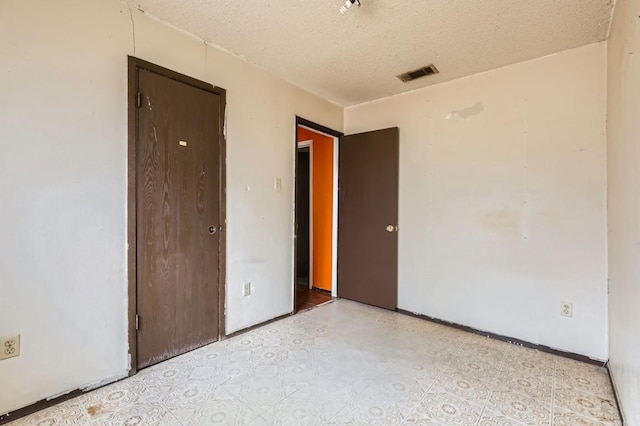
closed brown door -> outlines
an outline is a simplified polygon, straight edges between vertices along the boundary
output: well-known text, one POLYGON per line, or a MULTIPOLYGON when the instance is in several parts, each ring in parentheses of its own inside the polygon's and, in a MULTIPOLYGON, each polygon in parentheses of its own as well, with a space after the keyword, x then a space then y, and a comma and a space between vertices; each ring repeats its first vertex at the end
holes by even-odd
POLYGON ((219 336, 218 300, 219 296, 220 154, 220 96, 140 68, 138 76, 140 105, 138 109, 136 150, 137 196, 137 312, 139 316, 139 328, 137 336, 138 369, 145 367, 217 340, 219 336))
POLYGON ((399 160, 399 134, 398 127, 342 137, 340 142, 339 163, 338 264, 338 293, 340 297, 392 310, 397 308, 398 242, 398 182, 399 160))

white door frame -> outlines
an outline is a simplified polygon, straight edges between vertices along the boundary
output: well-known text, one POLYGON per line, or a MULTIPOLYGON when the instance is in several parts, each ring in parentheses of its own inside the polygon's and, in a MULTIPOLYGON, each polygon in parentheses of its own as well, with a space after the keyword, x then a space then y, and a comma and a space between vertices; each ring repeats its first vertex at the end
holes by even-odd
POLYGON ((338 240, 338 187, 339 153, 339 138, 334 136, 333 137, 334 141, 333 182, 333 198, 332 237, 332 297, 337 297, 337 262, 338 240))
MULTIPOLYGON (((337 248, 338 226, 338 188, 339 156, 339 137, 334 136, 304 125, 299 124, 298 127, 332 138, 334 142, 333 149, 334 158, 333 159, 333 201, 332 230, 332 297, 337 297, 337 288, 338 284, 337 279, 337 248)), ((311 174, 310 181, 310 274, 310 287, 312 287, 312 273, 313 269, 312 246, 313 241, 312 237, 313 221, 313 197, 312 186, 313 182, 311 174)), ((297 144, 298 148, 303 147, 303 143, 309 142, 310 152, 310 173, 313 174, 313 146, 312 141, 305 141, 297 144)))

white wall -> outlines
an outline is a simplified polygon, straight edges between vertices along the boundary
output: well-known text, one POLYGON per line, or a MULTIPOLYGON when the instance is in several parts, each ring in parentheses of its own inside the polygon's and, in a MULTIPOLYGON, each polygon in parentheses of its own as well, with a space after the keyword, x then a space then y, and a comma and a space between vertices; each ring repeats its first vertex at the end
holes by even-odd
POLYGON ((11 385, 0 386, 0 413, 11 411, 56 394, 123 376, 128 370, 126 250, 127 55, 134 55, 227 89, 228 252, 227 327, 228 333, 292 311, 293 272, 293 169, 296 114, 342 131, 342 109, 280 80, 259 69, 150 18, 113 0, 60 0, 53 2, 30 0, 7 0, 0 2, 0 280, 0 335, 22 334, 22 356, 0 362, 0 382, 11 385), (254 282, 253 294, 246 299, 241 296, 243 281, 254 282), (273 178, 282 177, 283 192, 273 191, 273 178))
POLYGON ((603 360, 607 360, 606 135, 605 126, 606 88, 605 43, 601 43, 345 109, 345 130, 347 134, 394 126, 400 127, 399 276, 399 308, 603 360), (561 301, 573 302, 574 318, 560 317, 561 301))
POLYGON ((610 287, 609 306, 610 365, 626 424, 633 425, 640 424, 640 18, 640 0, 617 0, 608 46, 608 168, 609 268, 610 287))

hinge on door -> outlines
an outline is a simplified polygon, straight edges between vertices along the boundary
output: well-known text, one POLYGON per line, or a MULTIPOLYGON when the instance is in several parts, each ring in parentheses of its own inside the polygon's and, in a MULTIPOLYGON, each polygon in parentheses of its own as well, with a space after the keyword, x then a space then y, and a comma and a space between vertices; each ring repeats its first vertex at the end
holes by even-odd
POLYGON ((139 323, 140 317, 137 313, 135 316, 135 329, 138 330, 139 330, 139 323))
POLYGON ((137 107, 141 107, 142 100, 142 96, 140 91, 139 93, 138 91, 136 99, 136 103, 137 107))

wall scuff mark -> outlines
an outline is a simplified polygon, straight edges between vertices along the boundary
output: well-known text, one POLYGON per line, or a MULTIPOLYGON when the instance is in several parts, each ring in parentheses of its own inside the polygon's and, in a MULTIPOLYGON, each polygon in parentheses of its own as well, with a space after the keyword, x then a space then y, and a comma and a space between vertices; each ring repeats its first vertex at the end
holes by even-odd
POLYGON ((455 110, 448 114, 444 119, 449 120, 456 116, 466 120, 469 116, 475 116, 481 114, 484 110, 484 106, 482 102, 478 102, 471 107, 460 110, 455 110))

